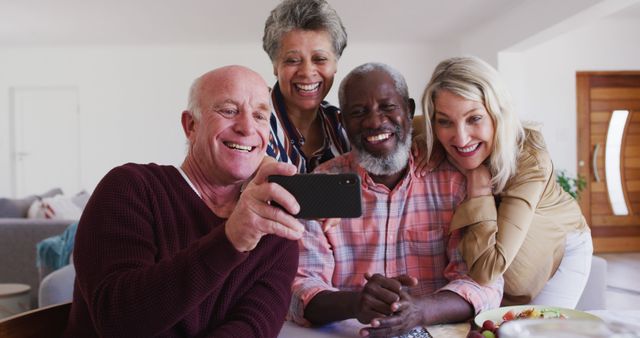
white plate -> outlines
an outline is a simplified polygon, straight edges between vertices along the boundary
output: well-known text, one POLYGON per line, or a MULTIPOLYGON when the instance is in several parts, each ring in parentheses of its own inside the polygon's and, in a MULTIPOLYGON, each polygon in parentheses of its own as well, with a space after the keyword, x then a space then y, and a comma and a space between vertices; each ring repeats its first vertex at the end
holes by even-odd
POLYGON ((499 332, 500 338, 517 338, 552 337, 556 338, 563 337, 571 337, 575 338, 579 337, 588 338, 617 337, 612 331, 608 329, 606 324, 602 321, 586 319, 531 319, 527 320, 515 320, 509 321, 500 326, 499 332))
POLYGON ((587 319, 601 321, 599 317, 588 313, 576 310, 542 305, 521 305, 517 306, 508 306, 482 312, 475 317, 474 322, 478 327, 482 327, 483 322, 487 320, 491 320, 498 325, 502 323, 503 319, 502 318, 504 314, 510 310, 513 310, 516 314, 524 310, 533 308, 534 309, 551 309, 560 311, 560 313, 564 315, 569 319, 587 319))

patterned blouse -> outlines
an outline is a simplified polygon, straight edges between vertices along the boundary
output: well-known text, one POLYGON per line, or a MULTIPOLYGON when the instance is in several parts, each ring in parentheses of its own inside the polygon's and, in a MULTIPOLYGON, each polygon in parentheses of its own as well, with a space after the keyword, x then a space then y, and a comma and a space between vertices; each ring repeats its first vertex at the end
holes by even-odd
POLYGON ((311 155, 303 154, 302 148, 304 139, 298 130, 290 120, 288 116, 281 91, 277 82, 272 91, 271 97, 274 109, 270 119, 271 131, 267 154, 280 162, 286 162, 296 165, 299 173, 309 173, 318 165, 350 150, 349 141, 341 120, 339 109, 325 101, 321 102, 318 113, 322 120, 322 126, 324 137, 324 145, 311 155))

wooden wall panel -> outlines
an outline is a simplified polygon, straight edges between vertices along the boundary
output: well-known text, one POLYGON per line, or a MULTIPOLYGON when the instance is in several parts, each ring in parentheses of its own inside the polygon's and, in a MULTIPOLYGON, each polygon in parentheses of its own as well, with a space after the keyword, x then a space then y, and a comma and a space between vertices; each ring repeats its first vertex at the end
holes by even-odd
POLYGON ((637 251, 640 246, 640 236, 633 237, 593 237, 594 248, 594 252, 599 253, 609 253, 622 252, 637 251))
POLYGON ((640 88, 626 88, 604 87, 597 88, 591 89, 591 100, 605 100, 609 101, 616 100, 626 100, 633 99, 640 96, 640 88))
POLYGON ((599 111, 603 111, 621 109, 623 108, 636 111, 640 110, 640 102, 635 103, 629 100, 608 100, 606 101, 602 100, 600 101, 592 101, 590 106, 592 110, 599 111))

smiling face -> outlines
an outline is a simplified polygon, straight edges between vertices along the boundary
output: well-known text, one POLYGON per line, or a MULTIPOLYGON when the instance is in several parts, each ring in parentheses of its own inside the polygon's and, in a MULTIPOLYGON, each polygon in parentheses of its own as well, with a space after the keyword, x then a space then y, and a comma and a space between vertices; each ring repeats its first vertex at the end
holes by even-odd
POLYGON ((396 173, 406 166, 409 154, 411 127, 411 119, 414 107, 412 101, 408 103, 397 90, 393 78, 382 70, 377 69, 365 74, 354 75, 348 78, 344 90, 344 100, 342 108, 345 127, 354 149, 358 154, 360 163, 368 172, 378 175, 387 175, 396 173))
POLYGON ((202 172, 226 183, 230 183, 249 178, 255 171, 265 155, 269 134, 270 99, 268 87, 262 78, 256 73, 245 68, 234 66, 211 72, 205 75, 199 93, 199 105, 202 115, 196 119, 191 112, 183 112, 183 125, 190 143, 189 157, 195 162, 202 172))
POLYGON ((489 157, 493 149, 494 127, 493 120, 484 106, 481 102, 466 99, 447 90, 441 90, 436 93, 434 103, 435 108, 434 123, 433 127, 438 140, 443 146, 450 158, 461 168, 469 170, 477 168, 489 157))
POLYGON ((277 77, 288 111, 295 111, 302 112, 312 110, 316 110, 331 88, 337 68, 337 57, 333 50, 330 35, 324 31, 292 30, 282 37, 278 56, 274 63, 274 73, 277 77))

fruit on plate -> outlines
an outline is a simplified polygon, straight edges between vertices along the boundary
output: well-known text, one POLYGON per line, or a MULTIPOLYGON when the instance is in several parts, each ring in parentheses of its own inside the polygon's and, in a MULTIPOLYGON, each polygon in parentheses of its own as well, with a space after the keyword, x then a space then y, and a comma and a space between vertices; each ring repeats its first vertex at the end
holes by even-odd
POLYGON ((512 320, 516 318, 515 312, 512 310, 510 310, 506 312, 502 317, 503 322, 506 321, 512 320))
POLYGON ((516 313, 512 310, 507 311, 502 317, 503 321, 504 322, 515 319, 566 319, 567 317, 557 309, 549 308, 528 308, 516 313))
POLYGON ((498 328, 505 322, 513 320, 525 319, 546 318, 566 319, 568 317, 558 309, 550 308, 533 307, 529 308, 528 307, 521 310, 522 311, 509 310, 502 315, 501 320, 495 321, 488 319, 483 322, 481 327, 475 330, 471 330, 467 336, 467 338, 494 338, 498 337, 498 328))
POLYGON ((472 330, 468 333, 467 338, 498 338, 498 330, 497 332, 498 326, 491 320, 484 320, 482 327, 478 330, 472 330))

